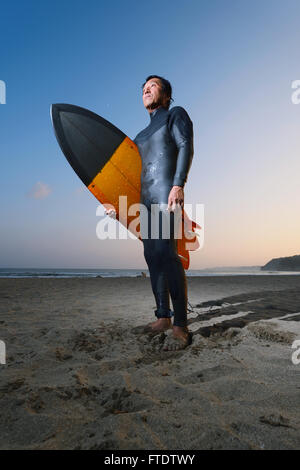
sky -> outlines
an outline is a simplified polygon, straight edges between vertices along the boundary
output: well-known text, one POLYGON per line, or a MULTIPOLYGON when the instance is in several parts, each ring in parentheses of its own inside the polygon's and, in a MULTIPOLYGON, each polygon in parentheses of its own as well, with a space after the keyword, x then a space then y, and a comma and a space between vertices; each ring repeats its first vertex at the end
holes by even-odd
POLYGON ((168 79, 173 87, 174 106, 183 106, 194 123, 194 157, 185 188, 185 203, 204 205, 203 248, 191 254, 191 270, 219 266, 261 266, 273 258, 300 254, 300 160, 299 155, 300 105, 292 102, 292 82, 300 79, 299 51, 300 33, 299 24, 300 0, 154 0, 66 1, 68 0, 6 2, 1 7, 1 42, 0 85, 0 103, 1 206, 0 267, 73 268, 146 268, 141 241, 135 240, 100 240, 96 234, 99 203, 83 184, 64 157, 54 136, 49 112, 51 103, 71 103, 91 110, 110 121, 132 139, 149 124, 150 118, 142 103, 141 87, 148 75, 157 74, 168 79))

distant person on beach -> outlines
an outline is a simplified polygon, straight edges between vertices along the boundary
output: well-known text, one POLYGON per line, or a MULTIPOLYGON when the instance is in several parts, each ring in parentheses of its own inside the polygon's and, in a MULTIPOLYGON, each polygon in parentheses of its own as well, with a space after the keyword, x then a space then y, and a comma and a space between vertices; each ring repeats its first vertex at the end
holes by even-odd
MULTIPOLYGON (((155 75, 149 75, 142 87, 142 93, 143 103, 150 116, 150 124, 135 137, 134 141, 138 148, 142 161, 141 184, 141 194, 140 203, 144 205, 145 211, 140 213, 141 235, 144 247, 144 256, 149 269, 152 288, 157 308, 155 312, 157 320, 147 325, 143 331, 156 334, 172 328, 172 335, 168 336, 163 346, 163 350, 173 350, 182 349, 191 344, 192 336, 187 327, 187 285, 185 272, 177 252, 177 241, 174 235, 177 229, 174 213, 178 208, 183 209, 184 203, 184 188, 193 157, 193 124, 184 108, 177 106, 169 109, 172 98, 172 88, 170 82, 162 77, 155 75), (151 237, 151 223, 153 228, 154 223, 151 217, 151 211, 154 206, 159 207, 159 214, 157 230, 158 238, 151 237), (169 225, 169 234, 168 238, 162 236, 162 229, 166 220, 169 225), (172 300, 174 315, 173 326, 171 320, 173 313, 170 309, 169 293, 172 300)), ((108 215, 113 216, 113 211, 106 211, 108 215)))

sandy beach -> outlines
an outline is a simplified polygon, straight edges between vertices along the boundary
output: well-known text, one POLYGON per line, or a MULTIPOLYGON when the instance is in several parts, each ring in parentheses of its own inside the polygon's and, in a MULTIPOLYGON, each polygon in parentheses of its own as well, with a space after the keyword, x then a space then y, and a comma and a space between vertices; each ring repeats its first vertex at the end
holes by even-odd
POLYGON ((193 333, 193 343, 183 351, 162 352, 166 334, 153 336, 137 333, 135 328, 154 320, 154 301, 149 278, 0 279, 1 314, 0 319, 0 339, 6 343, 6 365, 0 365, 0 449, 155 449, 159 450, 220 449, 300 449, 300 365, 292 362, 293 342, 300 339, 300 275, 254 276, 213 276, 188 278, 188 291, 190 306, 189 327, 193 333))

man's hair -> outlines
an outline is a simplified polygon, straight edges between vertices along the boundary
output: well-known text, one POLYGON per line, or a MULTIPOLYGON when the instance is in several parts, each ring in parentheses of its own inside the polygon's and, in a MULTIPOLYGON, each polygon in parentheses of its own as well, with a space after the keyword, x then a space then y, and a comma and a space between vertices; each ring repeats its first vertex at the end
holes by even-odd
POLYGON ((172 87, 169 81, 166 79, 160 76, 156 75, 151 75, 147 77, 143 85, 142 84, 142 89, 143 89, 147 81, 152 80, 150 79, 156 78, 160 80, 162 87, 163 93, 168 97, 167 106, 166 104, 167 109, 170 107, 171 101, 174 101, 172 97, 172 87))

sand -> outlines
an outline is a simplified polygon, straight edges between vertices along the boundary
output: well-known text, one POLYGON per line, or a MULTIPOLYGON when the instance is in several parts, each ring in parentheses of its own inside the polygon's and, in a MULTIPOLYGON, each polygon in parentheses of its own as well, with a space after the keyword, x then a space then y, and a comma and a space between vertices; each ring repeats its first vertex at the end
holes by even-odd
POLYGON ((154 320, 154 303, 149 278, 41 279, 0 279, 1 310, 0 323, 0 340, 5 341, 7 350, 6 365, 0 365, 0 449, 154 449, 158 450, 225 449, 300 449, 300 364, 292 363, 293 342, 300 339, 300 276, 278 276, 219 276, 188 278, 189 301, 192 307, 189 317, 189 326, 193 333, 193 343, 183 351, 165 352, 161 349, 166 337, 164 333, 153 337, 135 333, 134 328, 154 320))

